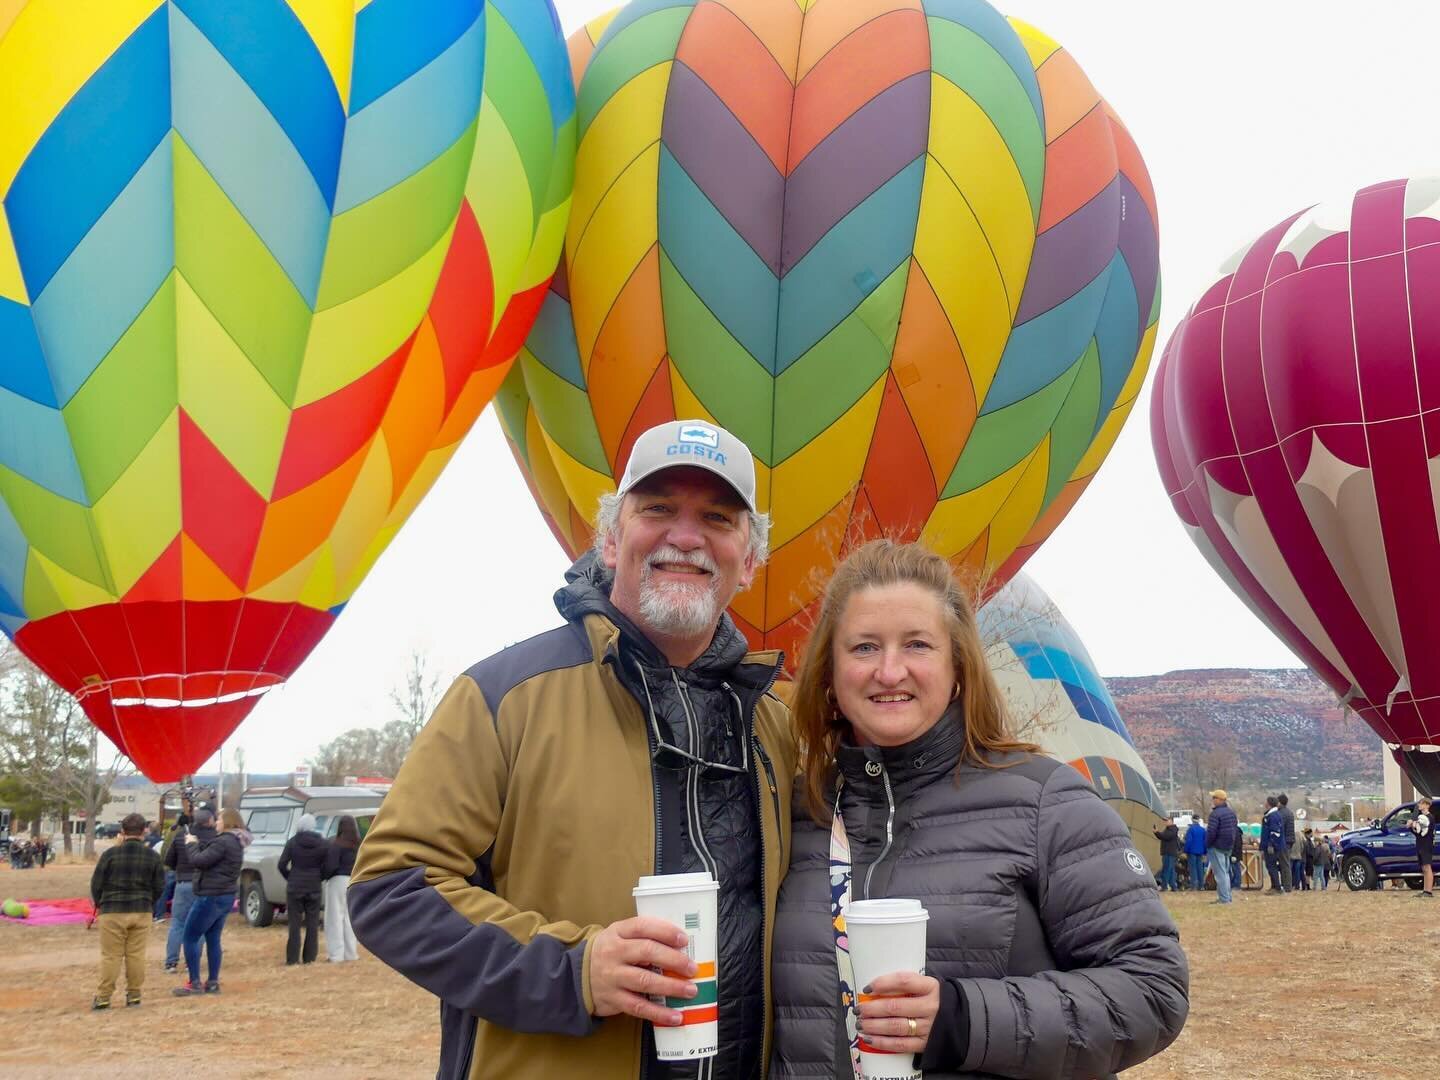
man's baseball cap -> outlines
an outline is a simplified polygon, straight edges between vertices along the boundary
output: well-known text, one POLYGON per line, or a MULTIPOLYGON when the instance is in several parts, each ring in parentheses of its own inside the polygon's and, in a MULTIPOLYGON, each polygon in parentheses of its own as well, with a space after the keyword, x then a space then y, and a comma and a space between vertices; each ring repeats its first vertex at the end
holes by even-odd
POLYGON ((1223 789, 1215 789, 1210 793, 1211 799, 1218 799, 1223 801, 1228 799, 1227 792, 1223 789))
POLYGON ((753 457, 747 446, 738 438, 724 429, 704 421, 682 420, 668 422, 648 429, 636 439, 616 493, 622 498, 638 483, 667 469, 683 466, 700 468, 715 474, 728 484, 752 513, 756 512, 756 481, 753 457))

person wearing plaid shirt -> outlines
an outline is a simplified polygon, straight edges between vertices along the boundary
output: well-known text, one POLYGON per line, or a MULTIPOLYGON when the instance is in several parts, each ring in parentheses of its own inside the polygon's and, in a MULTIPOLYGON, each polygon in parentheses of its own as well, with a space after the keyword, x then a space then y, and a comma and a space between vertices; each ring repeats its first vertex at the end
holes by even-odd
POLYGON ((145 844, 142 838, 147 824, 142 814, 132 813, 122 820, 122 842, 102 853, 92 875, 91 896, 97 910, 101 949, 100 984, 92 1003, 92 1010, 108 1009, 123 959, 126 971, 126 1006, 139 1006, 145 975, 145 957, 153 908, 165 885, 164 866, 158 854, 145 844))

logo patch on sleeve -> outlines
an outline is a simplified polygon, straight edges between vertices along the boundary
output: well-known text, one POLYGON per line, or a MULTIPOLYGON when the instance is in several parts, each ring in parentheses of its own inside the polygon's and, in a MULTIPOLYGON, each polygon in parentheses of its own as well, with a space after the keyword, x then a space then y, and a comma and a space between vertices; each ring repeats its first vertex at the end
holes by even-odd
POLYGON ((1125 860, 1130 869, 1138 875, 1149 877, 1150 872, 1140 855, 1135 850, 1126 850, 1124 853, 1125 860))

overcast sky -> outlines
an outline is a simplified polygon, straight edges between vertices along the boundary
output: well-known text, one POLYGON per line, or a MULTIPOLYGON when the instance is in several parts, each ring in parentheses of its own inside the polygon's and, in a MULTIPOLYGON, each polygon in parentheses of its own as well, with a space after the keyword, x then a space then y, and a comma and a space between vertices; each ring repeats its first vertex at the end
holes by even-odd
MULTIPOLYGON (((1039 26, 1068 49, 1129 126, 1151 171, 1159 205, 1164 296, 1157 352, 1226 256, 1296 209, 1373 182, 1440 170, 1435 114, 1440 80, 1432 49, 1440 36, 1440 5, 1433 0, 1382 3, 1107 0, 1014 0, 1000 9, 1039 26)), ((489 410, 326 638, 287 686, 266 696, 227 746, 243 746, 251 771, 287 771, 346 728, 383 723, 393 715, 388 691, 401 681, 412 649, 422 652, 445 681, 485 655, 558 622, 550 598, 568 561, 548 533, 512 463, 493 413, 489 410)), ((1105 675, 1147 674, 1183 668, 1296 666, 1298 660, 1231 595, 1185 536, 1159 483, 1148 438, 1149 380, 1139 405, 1092 487, 1027 568, 1069 618, 1105 675)), ((561 0, 558 6, 567 33, 612 5, 599 0, 561 0)))

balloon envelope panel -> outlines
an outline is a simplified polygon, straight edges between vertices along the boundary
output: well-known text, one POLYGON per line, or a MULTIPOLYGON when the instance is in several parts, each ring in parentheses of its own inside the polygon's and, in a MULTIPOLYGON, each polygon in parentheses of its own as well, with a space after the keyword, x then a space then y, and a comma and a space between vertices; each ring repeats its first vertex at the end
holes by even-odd
POLYGON ((64 6, 35 0, 0 16, 0 625, 150 777, 168 779, 199 766, 267 690, 285 679, 314 647, 498 387, 544 296, 561 245, 573 162, 573 90, 558 22, 544 0, 438 0, 420 13, 402 0, 228 3, 211 0, 131 0, 64 6))
POLYGON ((566 242, 566 278, 556 280, 502 401, 503 422, 552 528, 572 555, 585 544, 599 495, 613 489, 638 432, 669 418, 717 421, 745 440, 758 460, 760 500, 773 517, 773 559, 731 611, 754 642, 795 650, 828 570, 852 543, 882 534, 923 539, 947 557, 999 583, 1051 532, 1101 463, 1131 407, 1152 351, 1159 294, 1157 220, 1148 174, 1128 133, 1067 52, 1038 30, 1004 18, 984 3, 823 0, 807 4, 633 3, 571 36, 571 59, 580 77, 575 202, 566 242))
POLYGON ((1440 281, 1440 179, 1411 179, 1378 184, 1287 218, 1234 256, 1187 314, 1165 349, 1152 402, 1152 436, 1161 476, 1186 529, 1214 569, 1253 611, 1388 743, 1421 789, 1440 791, 1440 600, 1437 482, 1440 474, 1440 351, 1440 309, 1432 302, 1440 281))
POLYGON ((978 620, 992 670, 1007 700, 1018 737, 1038 743, 1046 753, 1077 768, 1126 821, 1138 848, 1151 856, 1155 854, 1154 824, 1166 811, 1147 768, 1081 640, 1051 600, 1029 576, 1020 572, 979 610, 978 620))

